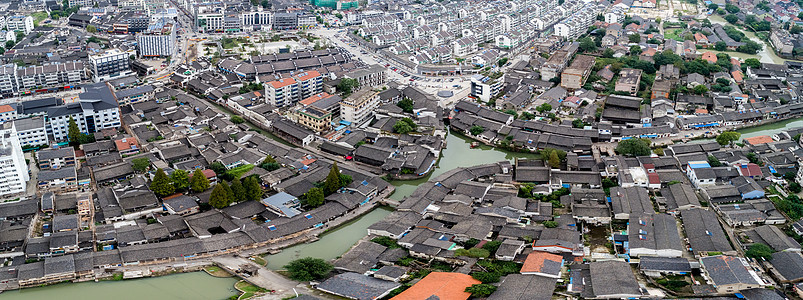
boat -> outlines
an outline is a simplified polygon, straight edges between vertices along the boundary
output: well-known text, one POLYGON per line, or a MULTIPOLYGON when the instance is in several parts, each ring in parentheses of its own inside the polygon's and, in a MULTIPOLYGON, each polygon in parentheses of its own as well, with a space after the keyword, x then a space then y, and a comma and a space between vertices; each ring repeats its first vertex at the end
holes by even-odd
POLYGON ((479 142, 475 141, 470 144, 470 148, 474 148, 479 147, 480 143, 479 145, 479 142))

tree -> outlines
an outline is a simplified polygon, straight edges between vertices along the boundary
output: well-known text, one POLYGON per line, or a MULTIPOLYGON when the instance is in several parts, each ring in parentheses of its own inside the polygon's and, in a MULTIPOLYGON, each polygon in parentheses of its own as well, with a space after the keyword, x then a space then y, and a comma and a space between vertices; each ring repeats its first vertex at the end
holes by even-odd
POLYGON ((480 281, 481 282, 486 284, 499 282, 499 280, 501 276, 501 274, 496 272, 476 272, 471 274, 471 276, 475 279, 480 281))
POLYGON ((393 127, 394 131, 395 132, 401 134, 406 134, 410 132, 414 132, 417 128, 417 125, 412 119, 408 118, 403 118, 395 123, 393 127))
POLYGON ((707 159, 710 166, 713 167, 718 167, 722 166, 722 164, 715 156, 711 155, 709 155, 707 159))
POLYGON ((345 96, 347 96, 351 94, 354 88, 358 87, 359 83, 356 79, 348 78, 343 78, 337 86, 337 90, 341 92, 345 96))
POLYGON ((484 132, 485 130, 485 128, 481 126, 477 125, 473 125, 469 130, 470 134, 475 135, 475 136, 480 134, 484 132))
POLYGON ((579 49, 584 52, 592 52, 597 50, 597 46, 595 42, 589 37, 584 37, 577 40, 579 43, 579 49))
POLYGON ((245 190, 247 200, 251 200, 256 201, 261 200, 264 193, 260 184, 258 180, 255 176, 246 177, 243 183, 245 190))
POLYGON ((634 45, 629 48, 630 55, 637 55, 641 54, 642 50, 640 46, 638 45, 634 45))
POLYGON ((314 208, 324 204, 325 200, 324 191, 320 188, 312 187, 308 192, 304 194, 301 200, 302 205, 309 208, 314 208))
POLYGON ((508 61, 508 58, 506 57, 504 57, 502 58, 497 61, 497 66, 500 67, 504 66, 508 61))
POLYGON ((738 23, 738 17, 736 15, 730 14, 728 16, 727 14, 724 18, 728 23, 735 24, 737 21, 738 23))
POLYGON ((723 51, 727 50, 727 44, 723 41, 717 41, 715 45, 715 50, 719 51, 723 51))
POLYGON ((561 162, 556 151, 552 151, 549 155, 548 160, 549 165, 553 168, 560 168, 560 164, 561 162))
POLYGON ((733 142, 738 141, 741 135, 740 133, 733 131, 726 131, 717 136, 716 139, 717 143, 721 145, 722 146, 731 145, 733 142))
POLYGON ((547 228, 556 228, 559 224, 555 221, 546 221, 542 224, 547 228))
POLYGON ((405 97, 404 99, 400 100, 397 104, 398 107, 402 108, 403 111, 407 113, 413 113, 414 103, 412 99, 405 97))
POLYGON ((230 117, 230 121, 235 124, 241 124, 245 122, 245 121, 242 117, 235 115, 230 117))
POLYGON ((468 249, 457 249, 455 252, 455 256, 464 256, 478 258, 486 258, 490 256, 490 252, 488 250, 480 248, 470 248, 468 249))
POLYGON ((176 191, 183 191, 187 189, 190 185, 188 173, 187 171, 180 169, 176 169, 170 176, 170 178, 173 186, 176 191))
POLYGON ((620 141, 615 149, 616 152, 623 155, 636 156, 646 156, 651 154, 650 145, 651 142, 649 140, 632 138, 622 141, 620 141))
POLYGON ((744 64, 752 68, 760 68, 761 66, 761 64, 759 60, 755 58, 749 58, 745 60, 744 64))
POLYGON ((306 281, 319 280, 324 278, 333 270, 333 266, 324 260, 318 258, 306 257, 292 261, 283 267, 288 271, 290 278, 297 281, 306 281))
POLYGON ((634 33, 628 36, 628 41, 631 43, 636 43, 640 42, 641 38, 641 37, 638 33, 634 33))
POLYGON ((607 48, 603 51, 602 56, 604 58, 613 58, 613 56, 615 53, 615 51, 614 50, 610 48, 607 48))
POLYGON ((150 186, 150 188, 156 195, 160 197, 164 197, 172 194, 175 192, 175 188, 172 184, 167 174, 161 168, 157 169, 157 170, 153 180, 150 186))
POLYGON ((702 85, 698 85, 693 88, 693 91, 695 94, 702 95, 708 92, 708 88, 704 85, 700 84, 702 85))
POLYGON ((80 143, 82 133, 81 132, 76 122, 72 116, 70 116, 68 120, 68 136, 69 142, 75 146, 79 145, 80 143))
POLYGON ((489 284, 473 284, 472 286, 466 287, 464 291, 470 293, 472 297, 477 298, 485 298, 489 296, 494 293, 497 289, 497 287, 493 285, 489 284))
POLYGON ((95 26, 91 25, 87 25, 86 27, 86 31, 89 33, 97 33, 97 28, 95 26))
POLYGON ((799 183, 795 182, 791 182, 788 187, 789 190, 794 193, 800 193, 803 189, 799 183))
POLYGON ((207 190, 211 186, 209 181, 200 169, 195 169, 192 177, 190 183, 191 190, 196 193, 200 193, 207 190))
POLYGON ((15 43, 15 41, 9 40, 7 41, 6 41, 5 45, 5 49, 10 49, 14 47, 15 43))
POLYGON ((772 257, 773 249, 766 245, 761 243, 756 243, 749 246, 748 250, 745 252, 745 256, 750 258, 759 259, 770 260, 772 257))
POLYGON ((225 189, 226 184, 225 182, 221 182, 217 184, 210 195, 209 202, 211 206, 216 208, 221 209, 229 206, 231 202, 226 187, 225 189))
POLYGON ((545 103, 541 105, 537 107, 536 106, 536 111, 538 111, 540 113, 548 112, 552 110, 553 108, 550 104, 546 103, 545 103))
POLYGON ((214 171, 217 175, 221 175, 225 173, 227 170, 225 166, 222 163, 218 162, 213 162, 213 163, 209 165, 209 168, 214 171))
POLYGON ((489 242, 488 242, 482 246, 482 249, 488 250, 491 254, 494 254, 498 249, 501 246, 502 242, 500 241, 491 241, 489 242))
POLYGON ((231 182, 231 183, 230 187, 232 191, 233 199, 236 202, 242 202, 248 199, 247 198, 247 197, 245 188, 242 183, 238 178, 234 178, 231 182))
POLYGON ((732 4, 728 3, 725 7, 725 10, 731 14, 734 14, 739 12, 740 11, 739 7, 736 6, 732 4))
POLYGON ((141 173, 146 171, 150 165, 150 161, 149 158, 145 157, 139 157, 141 158, 136 158, 131 161, 132 165, 132 168, 136 171, 141 173))
POLYGON ((584 128, 586 125, 586 123, 580 119, 574 119, 572 122, 572 126, 575 128, 584 128))
POLYGON ((328 195, 338 191, 342 186, 341 178, 339 169, 337 165, 337 162, 333 162, 333 164, 328 175, 325 180, 323 187, 324 194, 328 195))

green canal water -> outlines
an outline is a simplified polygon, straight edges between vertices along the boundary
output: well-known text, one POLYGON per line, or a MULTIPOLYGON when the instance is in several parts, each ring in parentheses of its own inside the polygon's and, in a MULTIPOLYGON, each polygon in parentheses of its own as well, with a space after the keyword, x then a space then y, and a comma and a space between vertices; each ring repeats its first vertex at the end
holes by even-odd
POLYGON ((177 274, 154 278, 147 278, 130 280, 72 283, 66 283, 42 287, 3 292, 0 296, 1 300, 30 300, 49 299, 116 300, 171 299, 182 300, 222 300, 238 294, 233 286, 238 281, 233 278, 219 278, 213 277, 203 272, 193 272, 177 274))
POLYGON ((795 128, 803 127, 803 118, 794 118, 774 123, 753 127, 737 130, 737 132, 741 133, 741 138, 746 138, 764 135, 768 135, 771 136, 780 132, 795 128))

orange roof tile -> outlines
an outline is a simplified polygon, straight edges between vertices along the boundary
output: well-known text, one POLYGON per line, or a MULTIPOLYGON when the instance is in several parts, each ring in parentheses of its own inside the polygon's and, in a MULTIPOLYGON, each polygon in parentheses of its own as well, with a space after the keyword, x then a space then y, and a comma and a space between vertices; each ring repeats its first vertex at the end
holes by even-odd
POLYGON ((5 113, 9 112, 14 111, 14 108, 9 105, 0 105, 0 113, 5 113))
POLYGON ((708 114, 708 110, 703 108, 699 108, 695 110, 695 114, 708 114))
POLYGON ((758 145, 763 144, 770 143, 774 141, 770 136, 766 135, 765 135, 753 137, 747 138, 742 139, 747 143, 751 145, 758 145))
POLYGON ((742 82, 743 80, 743 75, 741 71, 740 70, 736 70, 731 73, 733 77, 736 82, 742 82))
POLYGON ((707 61, 711 63, 716 63, 717 61, 717 57, 714 53, 709 51, 702 54, 702 59, 707 61))
POLYGON ((305 106, 311 105, 319 100, 326 98, 330 96, 327 92, 322 92, 309 97, 300 101, 301 104, 305 106))
POLYGON ((481 282, 473 278, 469 275, 460 273, 432 272, 418 282, 414 285, 395 297, 391 298, 393 300, 419 300, 428 299, 435 295, 440 300, 465 300, 469 298, 470 293, 465 292, 465 288, 475 284, 480 284, 481 282))
POLYGON ((286 78, 275 81, 273 81, 269 83, 272 87, 276 89, 291 85, 296 83, 296 81, 294 79, 290 78, 286 78))
POLYGON ((295 78, 301 81, 303 81, 311 79, 320 76, 320 73, 317 71, 309 71, 304 73, 298 74, 295 77, 295 78))
POLYGON ((139 148, 139 144, 136 139, 137 138, 132 138, 128 137, 130 138, 125 138, 117 140, 115 140, 115 144, 118 151, 123 151, 130 150, 135 148, 139 148))
POLYGON ((563 260, 562 256, 545 252, 538 251, 534 251, 529 254, 526 259, 521 269, 520 273, 527 273, 540 272, 543 265, 544 261, 548 260, 558 262, 562 262, 563 260))

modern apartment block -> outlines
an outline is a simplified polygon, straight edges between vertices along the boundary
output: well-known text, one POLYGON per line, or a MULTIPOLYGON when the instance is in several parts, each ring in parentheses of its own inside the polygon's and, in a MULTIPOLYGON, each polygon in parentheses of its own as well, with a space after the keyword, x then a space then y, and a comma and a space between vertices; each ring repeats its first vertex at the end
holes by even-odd
POLYGON ((343 77, 347 78, 351 78, 357 80, 360 87, 370 87, 382 85, 386 83, 387 81, 386 69, 379 65, 372 65, 367 68, 363 68, 357 69, 343 75, 343 77))
POLYGON ((6 19, 6 28, 11 31, 18 31, 22 32, 26 35, 32 31, 34 27, 33 17, 29 16, 22 16, 18 15, 16 16, 11 16, 6 19))
POLYGON ((380 93, 369 88, 364 88, 344 99, 340 104, 340 113, 342 120, 354 123, 355 125, 359 125, 371 120, 374 111, 379 105, 381 101, 379 94, 380 93))
POLYGON ((323 91, 323 78, 318 71, 309 71, 297 74, 289 78, 285 78, 266 83, 265 86, 266 102, 278 107, 293 105, 302 99, 305 99, 323 91))
POLYGON ((500 73, 496 74, 492 74, 488 76, 478 74, 471 77, 471 88, 470 95, 483 101, 489 101, 491 97, 497 95, 502 89, 504 85, 504 75, 500 73))
POLYGON ((40 146, 49 144, 49 138, 48 138, 46 122, 45 118, 41 116, 34 117, 14 120, 15 126, 21 146, 40 146))
POLYGON ((150 24, 147 30, 140 33, 137 37, 137 44, 140 55, 148 57, 171 56, 177 53, 176 33, 174 24, 164 22, 162 19, 150 24))
POLYGON ((106 81, 113 78, 129 76, 134 74, 130 67, 129 60, 129 56, 135 53, 125 52, 118 49, 109 49, 98 53, 89 55, 89 68, 94 82, 106 81))
POLYGON ((0 184, 0 196, 8 196, 21 194, 26 191, 26 182, 30 180, 25 160, 13 121, 0 124, 0 155, 0 184))
POLYGON ((33 66, 17 69, 16 73, 18 89, 33 89, 37 88, 61 86, 76 84, 87 79, 84 67, 84 63, 80 61, 72 61, 74 62, 57 63, 59 62, 50 63, 39 66, 33 66))

